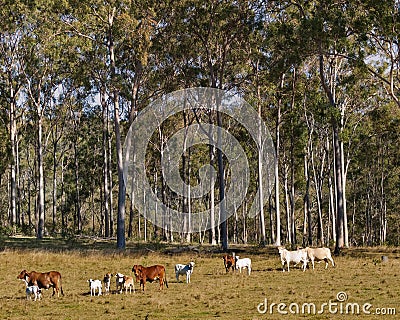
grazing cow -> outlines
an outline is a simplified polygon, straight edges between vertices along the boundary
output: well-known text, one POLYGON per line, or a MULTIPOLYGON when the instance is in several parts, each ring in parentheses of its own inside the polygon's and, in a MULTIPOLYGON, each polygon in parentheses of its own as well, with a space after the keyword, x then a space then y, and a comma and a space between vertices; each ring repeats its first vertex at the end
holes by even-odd
POLYGON ((128 287, 131 294, 132 292, 132 288, 135 293, 134 285, 134 281, 133 277, 129 276, 124 276, 123 279, 124 279, 123 286, 125 288, 125 292, 127 295, 128 287))
POLYGON ((250 275, 251 271, 251 259, 249 258, 244 258, 240 259, 239 256, 237 256, 235 257, 236 261, 236 269, 239 269, 240 274, 242 270, 242 268, 247 268, 248 272, 248 275, 250 275))
POLYGON ((285 271, 284 266, 285 263, 287 263, 288 272, 290 271, 289 266, 290 262, 294 262, 296 266, 299 262, 303 262, 303 272, 305 271, 307 264, 308 260, 307 259, 307 252, 305 249, 301 249, 294 251, 289 251, 287 250, 283 247, 278 247, 279 252, 282 264, 283 271, 285 271))
POLYGON ((152 282, 156 280, 159 280, 159 285, 160 285, 159 289, 162 290, 164 286, 164 281, 166 286, 168 289, 168 283, 166 277, 165 267, 161 265, 154 265, 149 267, 145 267, 141 265, 134 265, 132 269, 132 271, 136 277, 136 281, 140 281, 140 288, 144 287, 143 288, 144 292, 145 288, 146 281, 152 282))
POLYGON ((102 284, 100 280, 94 280, 90 279, 86 281, 89 283, 90 290, 90 294, 91 296, 96 295, 96 288, 98 291, 98 295, 99 297, 102 293, 102 284))
POLYGON ((179 282, 179 275, 186 275, 186 283, 190 283, 190 279, 192 272, 193 274, 193 269, 195 264, 194 262, 190 262, 186 265, 180 264, 176 264, 175 267, 175 271, 177 282, 179 282))
POLYGON ((120 273, 116 273, 115 275, 116 279, 116 292, 122 293, 122 291, 124 283, 124 275, 120 273))
POLYGON ((57 292, 58 298, 60 291, 64 297, 61 280, 61 274, 57 271, 52 271, 44 273, 39 273, 34 271, 28 272, 24 270, 16 277, 19 279, 24 279, 28 282, 28 286, 37 285, 40 289, 45 288, 43 289, 48 289, 53 286, 53 292, 52 297, 57 292))
POLYGON ((222 258, 224 261, 224 265, 227 273, 231 267, 232 271, 234 271, 235 267, 235 258, 232 256, 228 255, 224 255, 222 258))
POLYGON ((105 293, 109 293, 110 288, 110 284, 112 275, 111 273, 106 273, 108 274, 105 274, 103 281, 104 285, 104 289, 105 293))
POLYGON ((330 249, 325 247, 319 248, 311 248, 307 247, 304 249, 307 253, 308 259, 310 259, 312 263, 312 264, 314 270, 314 261, 320 262, 324 260, 326 264, 325 266, 325 270, 328 266, 328 260, 331 261, 333 268, 335 265, 333 259, 331 255, 331 251, 330 249))
POLYGON ((34 300, 35 302, 38 298, 40 301, 41 297, 41 289, 36 285, 29 286, 29 282, 25 279, 22 279, 24 282, 26 286, 26 291, 25 289, 26 295, 26 299, 28 300, 32 298, 32 294, 34 296, 34 300))

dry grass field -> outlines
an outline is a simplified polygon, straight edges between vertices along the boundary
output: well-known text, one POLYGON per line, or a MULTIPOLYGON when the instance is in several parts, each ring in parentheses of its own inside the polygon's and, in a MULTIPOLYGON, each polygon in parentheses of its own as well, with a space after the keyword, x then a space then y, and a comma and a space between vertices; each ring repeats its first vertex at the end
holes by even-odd
POLYGON ((315 271, 308 269, 304 272, 297 267, 283 273, 276 248, 236 247, 236 251, 243 257, 250 257, 254 263, 252 275, 225 273, 220 253, 201 247, 199 252, 190 251, 178 254, 169 254, 167 245, 129 244, 126 252, 120 253, 113 249, 114 243, 83 241, 44 240, 38 243, 35 239, 3 239, 0 243, 0 319, 284 319, 299 319, 303 318, 326 319, 400 319, 400 250, 395 248, 350 249, 344 252, 342 256, 334 257, 337 267, 324 270, 324 263, 317 264, 315 271), (138 291, 139 285, 135 284, 136 292, 132 294, 115 294, 115 281, 111 283, 112 294, 92 297, 89 293, 88 278, 101 279, 106 272, 120 272, 130 276, 133 264, 162 264, 166 266, 169 288, 159 291, 157 283, 148 283, 145 293, 138 291), (65 297, 51 297, 52 290, 44 291, 42 301, 26 301, 24 283, 16 278, 22 269, 41 271, 57 270, 62 273, 65 297), (191 284, 186 284, 183 276, 178 284, 173 269, 176 263, 186 263, 193 259, 196 263, 191 284), (340 291, 347 296, 346 300, 338 301, 340 291), (381 255, 389 256, 388 262, 381 262, 381 255))

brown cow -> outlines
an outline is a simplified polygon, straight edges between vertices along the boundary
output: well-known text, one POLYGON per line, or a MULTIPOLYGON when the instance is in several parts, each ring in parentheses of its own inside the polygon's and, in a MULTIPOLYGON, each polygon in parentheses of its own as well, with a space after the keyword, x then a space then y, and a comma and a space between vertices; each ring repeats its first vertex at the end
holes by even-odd
POLYGON ((23 279, 28 282, 28 286, 37 285, 41 289, 48 289, 53 286, 53 292, 52 297, 57 292, 58 298, 59 296, 60 290, 63 297, 64 295, 61 282, 61 274, 56 271, 52 271, 44 273, 34 272, 36 271, 31 271, 30 273, 24 270, 17 276, 17 279, 23 279))
POLYGON ((160 286, 159 289, 162 290, 164 286, 164 281, 166 286, 168 289, 168 285, 166 277, 165 267, 161 265, 156 265, 148 267, 144 267, 141 265, 134 265, 132 269, 132 271, 136 277, 136 281, 140 281, 140 288, 144 287, 143 288, 144 292, 145 288, 146 281, 152 282, 156 280, 160 280, 159 281, 160 286))
POLYGON ((228 255, 224 255, 222 258, 224 261, 224 265, 227 273, 228 272, 231 267, 233 272, 234 271, 235 265, 235 258, 232 256, 228 255))

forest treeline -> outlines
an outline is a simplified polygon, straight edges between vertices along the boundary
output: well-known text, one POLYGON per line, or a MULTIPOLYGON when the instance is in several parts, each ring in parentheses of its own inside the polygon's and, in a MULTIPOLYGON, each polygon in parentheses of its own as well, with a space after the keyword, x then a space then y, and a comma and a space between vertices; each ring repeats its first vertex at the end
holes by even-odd
POLYGON ((185 241, 218 243, 249 243, 335 246, 336 250, 346 246, 400 244, 400 148, 399 34, 400 30, 399 1, 294 0, 288 1, 220 0, 135 0, 3 0, 0 10, 0 218, 2 235, 20 233, 37 237, 90 235, 108 238, 117 236, 117 247, 124 248, 125 238, 148 241, 185 241), (250 186, 243 202, 226 222, 207 231, 191 232, 172 232, 145 219, 146 212, 137 212, 133 195, 126 192, 123 176, 123 145, 127 131, 137 115, 153 101, 165 94, 190 87, 209 87, 229 91, 245 99, 267 124, 275 145, 274 184, 260 213, 253 217, 247 215, 261 181, 259 174, 262 163, 256 144, 240 124, 227 115, 201 110, 187 110, 162 123, 154 133, 146 153, 147 178, 155 193, 168 206, 185 212, 211 210, 220 202, 221 190, 230 188, 231 172, 226 159, 211 145, 196 145, 183 152, 179 170, 183 180, 194 187, 200 181, 199 168, 207 164, 216 168, 218 183, 203 197, 196 199, 178 196, 166 184, 161 168, 161 158, 168 139, 177 131, 195 123, 220 124, 236 137, 246 152, 250 169, 250 186))

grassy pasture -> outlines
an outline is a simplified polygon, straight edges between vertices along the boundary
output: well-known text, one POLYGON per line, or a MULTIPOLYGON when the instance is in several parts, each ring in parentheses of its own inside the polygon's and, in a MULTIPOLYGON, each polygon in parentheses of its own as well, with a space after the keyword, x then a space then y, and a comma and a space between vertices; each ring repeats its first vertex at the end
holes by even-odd
MULTIPOLYGON (((126 251, 122 253, 113 249, 114 243, 87 241, 37 240, 24 238, 20 239, 3 239, 0 244, 0 319, 208 319, 297 319, 302 318, 325 319, 350 319, 364 317, 368 319, 398 319, 400 314, 400 250, 393 248, 352 249, 344 252, 342 256, 334 257, 337 267, 324 270, 324 263, 316 265, 315 271, 308 269, 303 273, 299 267, 292 268, 290 273, 282 271, 276 248, 235 247, 239 255, 252 258, 253 270, 251 275, 226 273, 221 258, 222 254, 205 247, 200 248, 200 252, 188 252, 177 254, 166 254, 167 245, 129 243, 126 251), (138 291, 133 294, 114 294, 90 297, 87 278, 101 279, 106 272, 119 272, 130 275, 133 264, 162 264, 166 266, 169 288, 159 292, 157 283, 147 283, 145 293, 138 291), (37 302, 25 300, 25 285, 15 278, 22 269, 41 271, 59 270, 63 277, 64 298, 51 297, 52 290, 44 291, 42 300, 37 302), (186 284, 183 276, 177 284, 173 270, 175 263, 188 263, 192 258, 196 263, 191 284, 186 284), (336 299, 339 292, 345 292, 348 299, 341 303, 336 299), (366 303, 371 305, 367 310, 372 314, 366 315, 362 309, 366 303), (381 262, 381 255, 387 255, 390 259, 385 264, 381 262), (393 313, 395 308, 396 315, 378 315, 377 313, 393 313), (282 311, 288 314, 278 313, 278 303, 282 311), (356 305, 361 308, 356 316, 356 305), (312 311, 312 304, 316 306, 316 312, 312 311), (354 305, 354 311, 349 307, 350 303, 354 305), (299 314, 290 314, 297 311, 299 307, 299 314), (317 313, 324 307, 323 312, 317 313)), ((115 292, 115 280, 111 284, 111 290, 115 292)))

